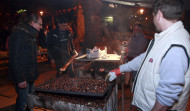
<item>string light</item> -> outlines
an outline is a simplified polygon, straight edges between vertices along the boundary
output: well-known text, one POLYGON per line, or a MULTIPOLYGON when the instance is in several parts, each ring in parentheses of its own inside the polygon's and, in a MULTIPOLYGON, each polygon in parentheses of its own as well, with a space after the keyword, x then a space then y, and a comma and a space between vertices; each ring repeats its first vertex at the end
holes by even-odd
POLYGON ((143 14, 144 13, 144 9, 140 9, 140 14, 143 14))
MULTIPOLYGON (((71 12, 73 10, 80 9, 83 7, 80 5, 78 6, 76 6, 72 8, 60 10, 56 10, 55 12, 57 16, 58 15, 62 13, 71 12)), ((0 17, 2 15, 9 15, 7 16, 11 15, 15 15, 16 16, 22 14, 22 15, 26 15, 25 11, 26 13, 26 10, 25 9, 21 9, 19 10, 15 13, 14 14, 8 13, 0 13, 0 17)), ((45 12, 41 11, 39 13, 42 17, 44 13, 45 12)))
POLYGON ((40 14, 42 17, 44 12, 42 10, 41 12, 40 10, 40 14))

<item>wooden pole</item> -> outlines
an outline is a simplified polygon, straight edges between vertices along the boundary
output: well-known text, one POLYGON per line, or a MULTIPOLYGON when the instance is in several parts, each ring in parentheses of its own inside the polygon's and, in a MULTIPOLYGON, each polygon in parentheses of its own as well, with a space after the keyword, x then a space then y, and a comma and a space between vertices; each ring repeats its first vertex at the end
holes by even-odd
POLYGON ((77 52, 76 54, 69 58, 68 62, 61 68, 60 67, 60 71, 65 71, 70 64, 76 57, 78 54, 77 52))

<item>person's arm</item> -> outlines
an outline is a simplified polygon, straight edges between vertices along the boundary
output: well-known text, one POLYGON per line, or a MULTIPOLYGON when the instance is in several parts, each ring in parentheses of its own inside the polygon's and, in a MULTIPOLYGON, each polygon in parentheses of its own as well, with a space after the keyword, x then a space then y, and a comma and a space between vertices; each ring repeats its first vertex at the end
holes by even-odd
POLYGON ((18 87, 21 88, 26 88, 27 86, 27 84, 25 80, 24 82, 22 82, 18 83, 18 87))
POLYGON ((142 63, 145 57, 145 53, 142 53, 142 54, 134 58, 134 59, 127 63, 119 66, 119 67, 122 73, 123 72, 128 72, 133 71, 137 71, 142 63))
POLYGON ((70 41, 71 49, 72 52, 70 53, 75 54, 78 52, 75 50, 75 47, 73 41, 73 36, 72 32, 69 31, 69 35, 68 35, 70 40, 68 41, 70 41))
POLYGON ((183 48, 179 47, 172 47, 168 52, 164 58, 163 58, 160 69, 160 80, 158 88, 156 90, 156 94, 157 100, 152 110, 153 111, 164 111, 170 107, 179 99, 179 95, 180 95, 183 89, 183 85, 185 84, 185 80, 184 75, 187 70, 188 66, 188 59, 183 48))
POLYGON ((119 76, 124 72, 137 71, 140 66, 142 63, 144 59, 145 55, 145 53, 142 54, 135 58, 131 61, 125 64, 119 66, 119 68, 115 69, 110 71, 106 77, 106 80, 109 79, 109 81, 113 81, 117 76, 119 76))
POLYGON ((52 31, 48 32, 47 37, 47 45, 48 55, 51 61, 52 59, 54 61, 53 57, 52 56, 53 45, 52 41, 53 43, 52 36, 53 31, 51 30, 52 31))
MULTIPOLYGON (((133 34, 130 38, 127 46, 128 47, 128 51, 127 54, 128 56, 133 57, 134 54, 133 54, 134 53, 134 50, 133 50, 135 46, 135 37, 134 37, 135 35, 133 34)), ((136 50, 136 49, 135 49, 136 50)))
POLYGON ((23 66, 21 62, 23 58, 22 54, 25 47, 24 46, 25 42, 23 40, 23 36, 24 34, 20 31, 16 33, 14 33, 13 32, 12 37, 10 37, 10 41, 9 44, 10 48, 9 53, 10 53, 9 60, 11 61, 10 66, 11 64, 11 69, 13 73, 14 78, 16 82, 16 83, 20 83, 25 81, 25 75, 23 69, 23 67, 21 66, 23 66))

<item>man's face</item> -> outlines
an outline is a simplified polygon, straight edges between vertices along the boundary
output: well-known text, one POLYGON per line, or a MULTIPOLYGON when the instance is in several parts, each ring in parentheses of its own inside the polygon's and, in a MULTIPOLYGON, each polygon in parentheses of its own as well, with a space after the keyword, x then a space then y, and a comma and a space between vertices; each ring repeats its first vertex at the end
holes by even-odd
POLYGON ((153 22, 155 26, 157 31, 161 32, 161 30, 158 19, 158 13, 156 14, 153 13, 153 22))
POLYGON ((42 19, 40 18, 35 22, 34 21, 33 26, 36 30, 40 31, 41 28, 42 30, 42 19))
POLYGON ((141 28, 139 26, 135 24, 133 30, 134 35, 135 34, 141 31, 141 28))
POLYGON ((59 30, 62 30, 60 31, 65 30, 67 29, 67 23, 61 23, 63 24, 58 24, 59 26, 59 30))

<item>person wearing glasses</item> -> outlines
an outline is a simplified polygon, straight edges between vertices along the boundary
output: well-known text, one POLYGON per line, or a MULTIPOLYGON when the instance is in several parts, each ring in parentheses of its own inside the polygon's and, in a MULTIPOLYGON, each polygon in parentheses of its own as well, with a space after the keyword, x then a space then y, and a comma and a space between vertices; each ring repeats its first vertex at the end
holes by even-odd
POLYGON ((55 62, 57 72, 56 77, 58 77, 63 73, 69 74, 70 79, 75 77, 74 70, 72 64, 72 63, 68 66, 65 72, 61 72, 60 69, 62 67, 65 65, 71 56, 77 53, 74 46, 73 41, 72 34, 70 28, 67 23, 66 19, 62 17, 61 17, 57 19, 57 25, 58 25, 56 29, 49 32, 47 36, 47 46, 50 58, 51 59, 50 61, 53 65, 55 62))
POLYGON ((135 58, 131 61, 127 63, 120 66, 117 69, 110 71, 107 77, 111 81, 124 72, 128 72, 134 70, 138 70, 135 78, 133 84, 133 96, 132 105, 136 106, 140 111, 185 111, 187 106, 188 101, 190 92, 190 36, 188 32, 185 28, 181 20, 183 14, 184 8, 184 0, 156 0, 153 7, 153 22, 158 32, 154 34, 154 38, 151 42, 146 52, 135 58))
POLYGON ((36 37, 38 33, 42 27, 42 20, 40 16, 36 14, 31 14, 26 17, 22 23, 20 23, 15 27, 13 32, 10 37, 9 44, 9 78, 14 82, 17 95, 16 103, 16 107, 15 111, 23 111, 28 110, 27 103, 27 98, 29 93, 32 93, 34 82, 38 77, 39 76, 38 72, 37 63, 37 42, 36 37))

